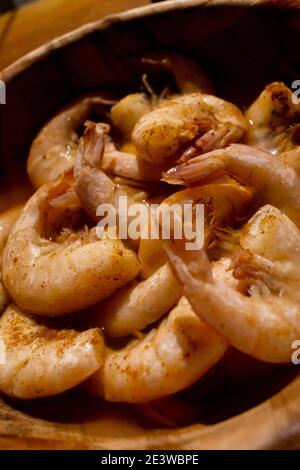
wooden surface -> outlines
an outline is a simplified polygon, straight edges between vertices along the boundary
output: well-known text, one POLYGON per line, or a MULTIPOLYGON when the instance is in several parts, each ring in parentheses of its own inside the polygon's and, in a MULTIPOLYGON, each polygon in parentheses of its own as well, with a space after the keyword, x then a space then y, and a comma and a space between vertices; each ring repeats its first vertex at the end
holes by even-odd
POLYGON ((87 22, 93 21, 107 15, 150 4, 151 0, 37 0, 23 7, 5 14, 0 17, 0 69, 2 69, 33 49, 54 38, 82 25, 87 22))

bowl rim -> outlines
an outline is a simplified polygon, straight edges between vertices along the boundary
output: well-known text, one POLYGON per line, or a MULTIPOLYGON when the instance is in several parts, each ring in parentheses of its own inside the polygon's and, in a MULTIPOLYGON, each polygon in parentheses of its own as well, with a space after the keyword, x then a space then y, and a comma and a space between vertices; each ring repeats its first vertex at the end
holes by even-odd
POLYGON ((289 7, 295 9, 300 9, 300 3, 296 0, 166 0, 166 1, 138 7, 119 13, 108 15, 98 20, 88 22, 75 29, 65 33, 47 42, 27 53, 1 70, 0 71, 0 79, 7 83, 14 79, 17 75, 27 69, 37 61, 46 57, 56 50, 69 45, 89 34, 97 31, 101 31, 106 29, 114 24, 125 22, 138 18, 142 18, 168 12, 194 8, 202 5, 209 8, 216 6, 242 6, 246 8, 261 6, 269 6, 274 8, 285 7, 289 7))
MULTIPOLYGON (((89 448, 96 449, 207 449, 259 449, 282 448, 300 438, 300 374, 285 387, 270 398, 258 405, 240 414, 215 424, 210 425, 196 424, 177 429, 161 429, 145 431, 145 435, 125 438, 87 438, 89 448)), ((295 10, 300 10, 300 2, 293 0, 167 0, 167 1, 139 7, 120 13, 109 15, 99 20, 92 21, 49 41, 30 52, 0 71, 0 79, 8 83, 33 64, 49 55, 54 51, 69 45, 94 32, 104 30, 115 24, 129 21, 138 18, 152 16, 157 14, 193 8, 202 5, 206 7, 219 6, 241 6, 250 8, 263 5, 273 7, 288 7, 295 10)))

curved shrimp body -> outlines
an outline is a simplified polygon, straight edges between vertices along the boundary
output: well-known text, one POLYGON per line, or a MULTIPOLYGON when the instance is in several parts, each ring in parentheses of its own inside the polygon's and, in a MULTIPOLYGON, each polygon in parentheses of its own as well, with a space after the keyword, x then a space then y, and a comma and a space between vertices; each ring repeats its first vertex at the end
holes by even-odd
POLYGON ((79 99, 69 105, 59 112, 43 127, 31 146, 27 163, 27 172, 34 186, 38 188, 44 184, 54 180, 63 173, 73 168, 78 145, 79 138, 78 133, 81 127, 96 109, 107 102, 98 95, 91 95, 79 99))
POLYGON ((276 206, 285 213, 293 220, 296 225, 300 226, 300 178, 298 169, 296 163, 292 165, 294 156, 285 154, 276 158, 267 152, 241 144, 233 144, 225 149, 218 150, 196 157, 181 165, 173 168, 164 174, 164 180, 172 184, 182 184, 189 185, 205 183, 222 175, 227 174, 239 181, 256 189, 257 193, 257 199, 260 205, 265 204, 270 204, 276 206))
POLYGON ((159 319, 174 306, 181 296, 182 291, 181 286, 172 272, 168 263, 166 263, 147 279, 141 282, 133 281, 130 287, 126 286, 118 291, 104 302, 97 307, 97 312, 98 322, 95 324, 104 328, 106 334, 112 337, 121 337, 129 335, 142 330, 159 319))
POLYGON ((115 145, 111 140, 106 139, 106 143, 101 163, 101 169, 106 172, 118 176, 141 182, 158 182, 161 180, 163 172, 166 168, 162 165, 156 165, 146 161, 138 156, 133 144, 124 144, 121 150, 118 150, 115 145))
POLYGON ((0 390, 7 395, 21 399, 30 399, 44 397, 59 394, 75 386, 84 381, 102 367, 104 358, 104 343, 99 329, 91 329, 84 332, 50 328, 38 322, 34 317, 26 315, 18 308, 12 305, 6 309, 0 319, 0 347, 2 354, 0 364, 0 390))
POLYGON ((245 143, 252 146, 256 146, 275 154, 279 154, 290 150, 300 144, 300 104, 293 104, 292 91, 283 83, 275 82, 268 85, 249 108, 245 115, 249 122, 249 129, 246 135, 245 143))
POLYGON ((9 301, 8 295, 3 285, 2 280, 2 253, 4 248, 10 231, 13 224, 16 220, 21 210, 22 205, 11 208, 0 215, 0 314, 4 310, 9 301))
POLYGON ((10 233, 3 255, 3 280, 6 288, 16 304, 26 311, 47 316, 58 316, 73 312, 98 302, 134 278, 139 273, 139 262, 134 252, 124 247, 121 241, 109 239, 98 240, 92 230, 85 229, 75 232, 72 227, 80 213, 80 206, 76 208, 76 198, 73 207, 62 204, 68 196, 72 195, 72 185, 65 177, 44 186, 37 191, 26 204, 19 218, 10 233), (65 229, 60 231, 61 225, 65 229))
POLYGON ((130 141, 132 131, 135 125, 141 117, 151 111, 153 107, 151 100, 145 93, 134 93, 128 95, 123 98, 111 108, 110 113, 111 120, 114 125, 120 130, 125 140, 126 141, 130 141))
MULTIPOLYGON (((181 296, 181 289, 167 262, 142 282, 134 281, 131 286, 126 286, 120 290, 94 310, 98 321, 97 326, 104 327, 105 331, 109 336, 118 337, 129 335, 142 330, 159 319, 174 306, 181 296)), ((205 241, 207 246, 212 236, 215 228, 230 222, 238 215, 242 213, 251 199, 252 193, 249 189, 241 186, 235 182, 223 182, 177 192, 164 200, 163 204, 170 205, 189 202, 196 203, 203 203, 205 207, 206 222, 205 241)))
POLYGON ((103 396, 106 400, 136 403, 149 401, 163 397, 181 390, 190 385, 204 375, 223 355, 228 347, 226 341, 200 320, 194 313, 186 299, 183 298, 160 325, 149 333, 142 339, 132 341, 125 348, 115 351, 107 348, 104 367, 88 380, 88 389, 95 394, 103 396))
POLYGON ((147 66, 164 70, 170 70, 173 74, 178 88, 181 93, 188 94, 186 93, 200 92, 208 94, 214 94, 214 88, 208 76, 202 67, 194 59, 172 52, 152 52, 142 57, 142 64, 147 66))
POLYGON ((247 122, 238 108, 232 104, 214 96, 200 93, 192 93, 170 99, 141 118, 136 125, 131 136, 139 155, 146 160, 153 163, 159 164, 176 155, 183 154, 181 158, 190 158, 195 152, 204 153, 216 148, 221 148, 240 139, 247 129, 247 122))
POLYGON ((219 279, 212 273, 210 264, 204 251, 192 252, 184 252, 178 247, 170 245, 167 249, 170 261, 178 277, 183 284, 185 294, 192 304, 194 311, 226 338, 234 347, 263 361, 278 363, 290 362, 293 341, 299 338, 300 328, 299 290, 298 286, 299 274, 300 233, 297 227, 282 213, 278 209, 267 205, 260 209, 246 225, 241 234, 240 244, 244 250, 233 262, 233 273, 236 278, 243 280, 247 287, 244 292, 239 292, 230 286, 226 279, 219 279))

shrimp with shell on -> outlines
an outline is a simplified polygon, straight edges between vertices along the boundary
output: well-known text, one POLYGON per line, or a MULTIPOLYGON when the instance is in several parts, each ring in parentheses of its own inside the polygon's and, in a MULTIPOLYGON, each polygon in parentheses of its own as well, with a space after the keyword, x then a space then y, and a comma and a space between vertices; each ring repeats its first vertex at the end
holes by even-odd
POLYGON ((215 277, 212 267, 204 250, 187 252, 174 244, 168 244, 167 251, 170 262, 178 278, 182 283, 185 295, 189 300, 195 312, 237 349, 263 361, 275 363, 288 363, 291 359, 291 344, 300 336, 299 275, 300 231, 286 215, 270 205, 266 205, 259 209, 244 227, 240 237, 241 251, 235 256, 231 265, 233 277, 242 282, 242 290, 233 288, 226 279, 215 277))
POLYGON ((196 157, 183 164, 172 168, 164 174, 164 180, 170 184, 181 184, 189 186, 203 184, 221 177, 228 175, 238 181, 253 188, 256 192, 255 198, 257 207, 266 204, 270 204, 276 207, 286 214, 300 228, 300 181, 299 164, 297 160, 299 153, 297 149, 274 157, 270 152, 240 144, 233 144, 226 148, 213 151, 196 157))
POLYGON ((7 210, 0 214, 0 314, 4 310, 6 306, 9 302, 9 297, 6 291, 2 282, 2 253, 6 243, 9 233, 21 210, 22 206, 23 205, 19 205, 7 210))
POLYGON ((43 186, 29 199, 10 233, 3 255, 3 281, 6 289, 16 304, 25 311, 46 316, 59 316, 74 312, 94 304, 105 298, 137 276, 140 266, 136 254, 117 239, 98 239, 94 230, 82 225, 83 212, 73 188, 73 176, 64 175, 56 181, 43 186))
MULTIPOLYGON (((162 266, 157 269, 148 277, 140 282, 137 278, 129 285, 125 286, 99 305, 92 308, 94 320, 94 325, 103 327, 107 335, 113 337, 120 337, 129 335, 142 330, 165 315, 178 301, 182 294, 182 290, 168 263, 163 264, 162 258, 162 266)), ((187 203, 195 204, 200 202, 205 206, 206 228, 204 239, 207 246, 213 238, 214 231, 220 226, 226 225, 244 212, 252 198, 252 190, 242 186, 235 182, 228 181, 180 191, 163 200, 162 204, 171 206, 177 204, 183 205, 187 203)), ((143 258, 139 260, 143 267, 143 258)))
POLYGON ((182 297, 178 304, 160 324, 157 328, 151 330, 147 335, 142 338, 130 341, 126 346, 118 350, 106 349, 104 366, 87 381, 87 389, 94 394, 99 395, 110 401, 119 401, 133 403, 139 403, 157 399, 169 395, 185 388, 193 383, 201 377, 222 358, 227 348, 227 342, 212 329, 196 316, 187 300, 182 297))
POLYGON ((105 107, 115 102, 100 96, 100 94, 83 96, 65 107, 52 117, 42 128, 33 142, 30 149, 27 164, 27 173, 34 186, 38 188, 47 183, 54 180, 65 172, 73 168, 78 145, 80 130, 86 120, 91 117, 96 112, 100 112, 105 107))
POLYGON ((245 115, 249 122, 249 128, 245 139, 245 143, 252 146, 256 146, 273 154, 276 155, 289 151, 300 145, 300 104, 293 103, 293 93, 284 83, 278 82, 273 82, 265 87, 265 88, 259 96, 251 105, 246 112, 245 115))
POLYGON ((59 394, 76 386, 84 381, 102 367, 104 358, 104 344, 101 331, 95 328, 82 332, 69 329, 60 329, 45 325, 40 320, 24 313, 16 306, 10 305, 0 317, 0 339, 4 355, 4 360, 0 362, 0 391, 12 397, 22 399, 29 399, 45 397, 59 394))

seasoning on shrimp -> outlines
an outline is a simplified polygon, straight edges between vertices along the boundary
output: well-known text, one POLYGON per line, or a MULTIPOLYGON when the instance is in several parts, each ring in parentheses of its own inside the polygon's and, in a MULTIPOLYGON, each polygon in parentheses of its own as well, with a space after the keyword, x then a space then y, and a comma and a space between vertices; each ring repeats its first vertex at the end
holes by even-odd
POLYGON ((48 327, 34 317, 27 315, 14 305, 10 305, 0 318, 0 339, 4 346, 5 360, 0 365, 0 391, 12 397, 23 399, 30 399, 56 395, 68 390, 84 381, 102 367, 104 358, 104 344, 100 329, 90 329, 84 332, 79 332, 69 329, 60 329, 48 327))
POLYGON ((104 367, 87 381, 87 389, 97 395, 101 396, 110 401, 118 401, 136 403, 154 400, 172 394, 189 386, 201 377, 222 358, 227 348, 226 341, 195 315, 188 301, 182 298, 177 305, 156 329, 151 330, 145 337, 137 340, 130 341, 128 345, 118 350, 106 349, 104 367))
POLYGON ((268 205, 261 208, 244 227, 240 240, 242 250, 232 263, 233 277, 243 281, 244 292, 237 291, 225 278, 216 278, 204 250, 185 252, 178 246, 170 244, 167 249, 169 259, 178 278, 182 283, 186 295, 198 315, 229 341, 232 346, 263 361, 278 363, 288 363, 291 359, 291 344, 300 336, 300 316, 299 275, 300 231, 288 217, 272 206, 268 205))
POLYGON ((247 129, 247 122, 239 109, 234 105, 214 96, 200 93, 192 93, 173 98, 167 101, 142 117, 135 126, 132 135, 132 139, 140 156, 149 162, 159 164, 174 156, 180 157, 184 160, 188 159, 197 154, 224 147, 230 143, 241 139, 247 129))
POLYGON ((279 82, 275 82, 266 86, 266 87, 259 96, 249 108, 245 115, 249 122, 249 127, 245 141, 248 145, 256 146, 275 154, 286 152, 300 145, 300 104, 293 104, 292 91, 283 83, 279 82))
POLYGON ((78 145, 80 130, 86 120, 97 110, 106 105, 113 104, 113 101, 104 99, 100 95, 96 94, 80 98, 74 102, 68 105, 60 111, 45 124, 33 142, 29 153, 29 157, 27 163, 27 173, 33 184, 37 188, 41 187, 42 185, 54 180, 65 172, 73 168, 78 145))
POLYGON ((3 279, 5 287, 16 304, 25 311, 46 316, 59 316, 74 312, 98 302, 137 276, 140 268, 136 254, 117 239, 98 239, 94 229, 90 230, 86 228, 76 230, 72 228, 74 223, 81 223, 78 218, 82 211, 73 189, 73 179, 65 176, 42 187, 30 198, 10 233, 3 255, 3 279))

